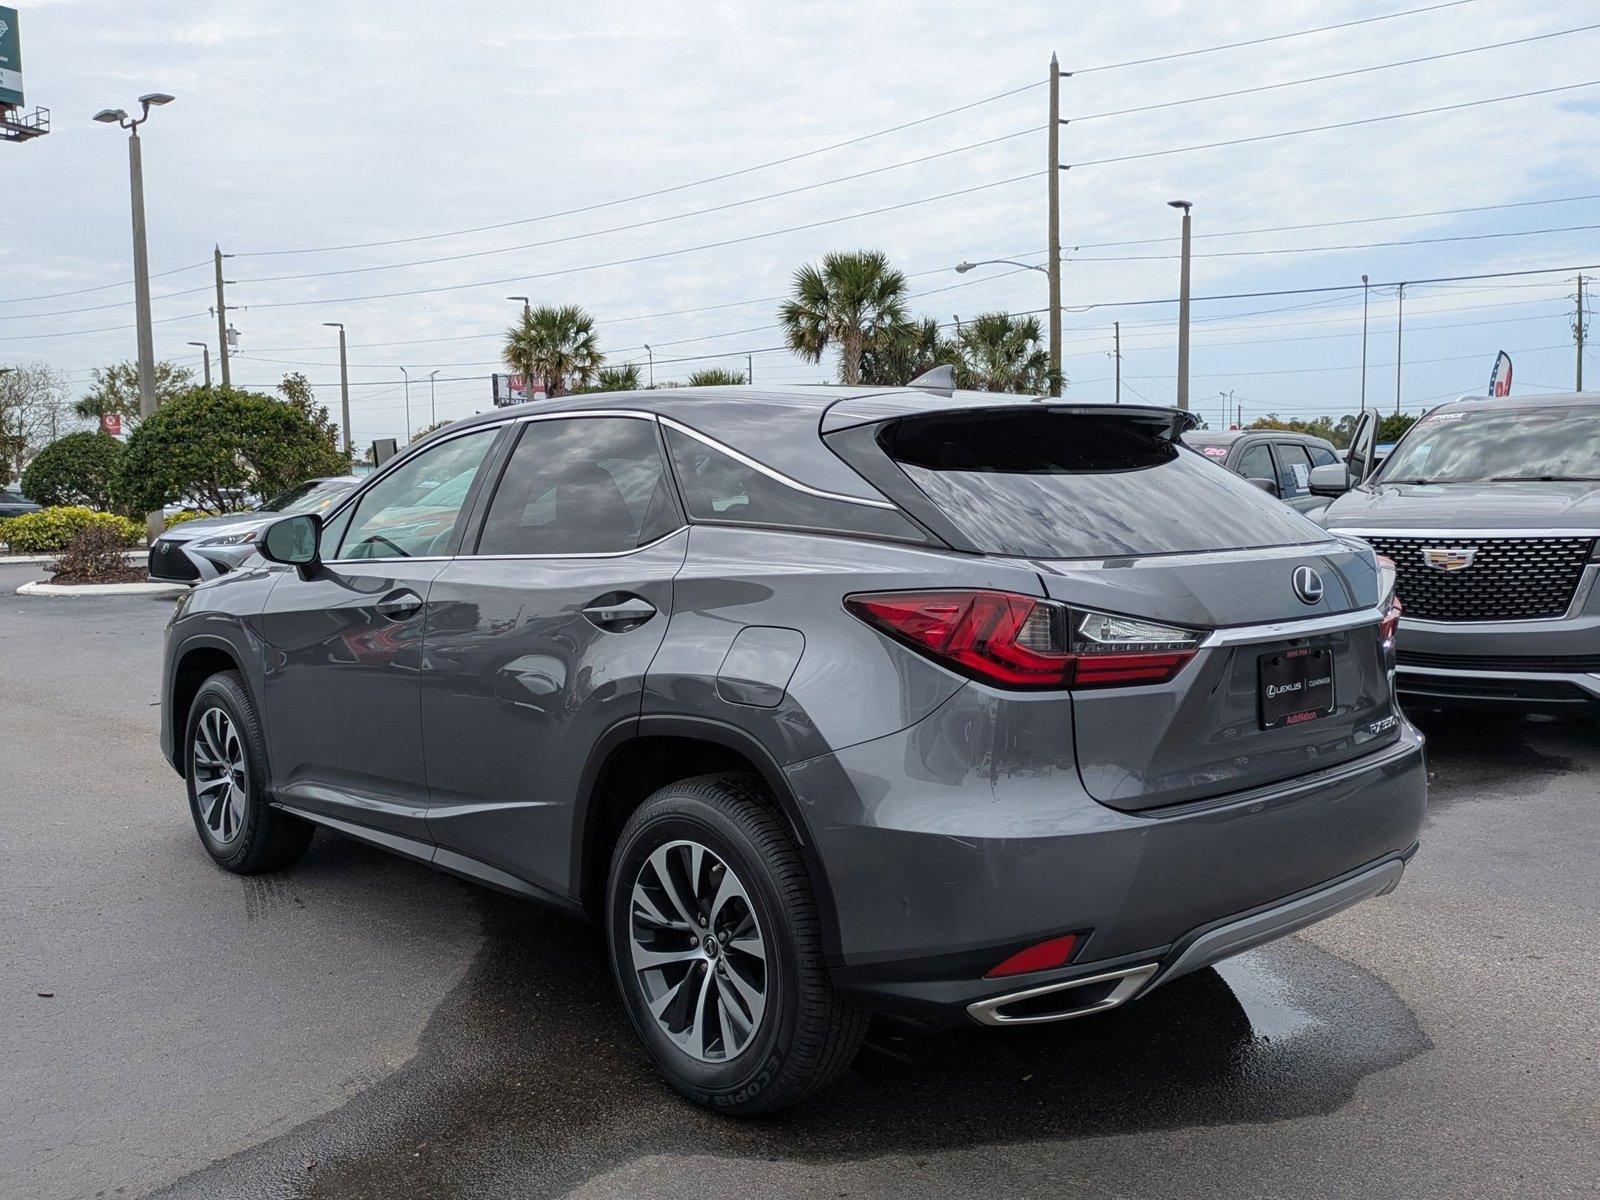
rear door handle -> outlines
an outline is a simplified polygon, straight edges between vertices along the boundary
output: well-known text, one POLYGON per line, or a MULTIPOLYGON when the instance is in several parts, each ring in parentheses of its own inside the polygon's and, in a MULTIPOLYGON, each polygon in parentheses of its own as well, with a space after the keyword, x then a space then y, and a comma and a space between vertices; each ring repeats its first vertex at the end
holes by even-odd
POLYGON ((391 620, 400 621, 408 619, 421 610, 423 602, 420 596, 408 590, 400 590, 385 597, 375 605, 376 611, 383 616, 391 620))
POLYGON ((601 629, 620 630, 631 628, 647 621, 657 613, 656 608, 643 598, 635 596, 602 597, 582 610, 586 618, 601 629))

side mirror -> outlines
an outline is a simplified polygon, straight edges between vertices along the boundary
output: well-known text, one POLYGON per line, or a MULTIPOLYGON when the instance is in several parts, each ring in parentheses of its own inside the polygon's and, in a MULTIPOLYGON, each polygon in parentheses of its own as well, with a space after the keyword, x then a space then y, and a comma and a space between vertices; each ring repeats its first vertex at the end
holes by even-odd
POLYGON ((1347 491, 1351 485, 1349 468, 1341 462, 1313 467, 1309 476, 1309 487, 1312 494, 1331 497, 1341 495, 1347 491))
POLYGON ((1281 498, 1280 488, 1276 480, 1268 478, 1256 477, 1249 477, 1246 482, 1277 498, 1281 498))
POLYGON ((257 544, 257 552, 267 560, 296 567, 304 579, 320 565, 319 546, 321 527, 320 517, 315 514, 298 514, 279 519, 268 526, 257 544))

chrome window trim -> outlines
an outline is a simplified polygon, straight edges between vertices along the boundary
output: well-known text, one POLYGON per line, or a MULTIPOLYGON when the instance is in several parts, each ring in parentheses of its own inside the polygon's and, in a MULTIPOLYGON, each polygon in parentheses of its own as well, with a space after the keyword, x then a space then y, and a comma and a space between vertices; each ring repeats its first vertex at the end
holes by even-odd
POLYGON ((1320 635, 1346 631, 1381 622, 1385 613, 1380 605, 1343 613, 1245 626, 1226 627, 1213 630, 1201 638, 1198 649, 1249 644, 1260 642, 1320 635))
POLYGON ((658 414, 656 418, 661 424, 696 440, 732 458, 753 470, 785 486, 811 496, 850 504, 899 512, 898 506, 888 500, 875 500, 831 492, 802 483, 712 437, 670 418, 658 414))
POLYGON ((689 524, 681 524, 675 528, 651 541, 629 549, 617 551, 544 554, 458 554, 448 561, 474 561, 569 560, 604 559, 626 557, 655 547, 690 528, 689 524))

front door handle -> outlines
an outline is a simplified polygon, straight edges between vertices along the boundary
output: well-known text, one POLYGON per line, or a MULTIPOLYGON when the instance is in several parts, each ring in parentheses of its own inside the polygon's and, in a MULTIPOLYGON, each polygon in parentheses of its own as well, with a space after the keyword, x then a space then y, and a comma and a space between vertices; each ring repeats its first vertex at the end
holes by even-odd
POLYGON ((423 602, 420 596, 408 590, 401 590, 384 597, 375 605, 376 611, 384 617, 394 621, 403 621, 414 616, 421 610, 423 602))
POLYGON ((615 631, 629 629, 644 623, 656 614, 656 608, 641 597, 623 595, 601 597, 582 610, 586 618, 600 628, 615 631))

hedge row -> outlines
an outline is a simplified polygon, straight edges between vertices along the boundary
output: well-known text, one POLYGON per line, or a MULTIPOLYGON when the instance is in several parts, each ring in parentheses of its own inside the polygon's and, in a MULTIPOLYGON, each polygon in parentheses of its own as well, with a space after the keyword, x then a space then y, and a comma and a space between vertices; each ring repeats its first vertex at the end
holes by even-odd
POLYGON ((98 512, 83 506, 59 506, 0 520, 0 539, 12 552, 26 554, 51 553, 65 550, 77 533, 89 527, 104 528, 112 532, 125 546, 141 546, 145 540, 145 529, 142 524, 128 518, 108 513, 98 512))

